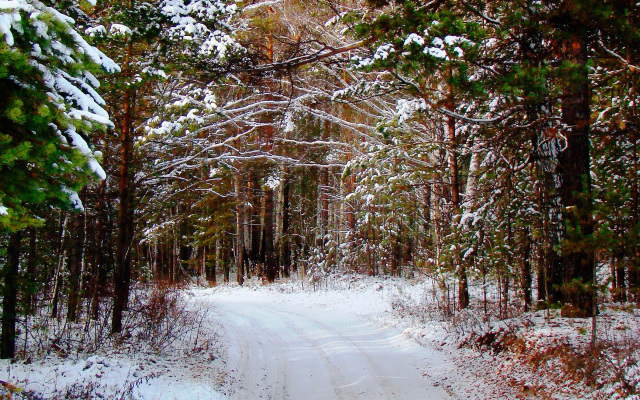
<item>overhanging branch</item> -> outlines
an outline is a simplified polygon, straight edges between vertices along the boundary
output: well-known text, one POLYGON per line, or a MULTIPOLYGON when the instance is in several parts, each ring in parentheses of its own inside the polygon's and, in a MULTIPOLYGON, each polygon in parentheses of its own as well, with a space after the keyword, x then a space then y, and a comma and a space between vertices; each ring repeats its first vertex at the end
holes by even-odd
POLYGON ((315 63, 327 58, 359 48, 365 45, 368 42, 364 40, 349 45, 337 48, 327 47, 312 54, 302 56, 290 59, 285 61, 260 65, 233 70, 230 72, 237 72, 260 73, 293 69, 308 64, 315 63))

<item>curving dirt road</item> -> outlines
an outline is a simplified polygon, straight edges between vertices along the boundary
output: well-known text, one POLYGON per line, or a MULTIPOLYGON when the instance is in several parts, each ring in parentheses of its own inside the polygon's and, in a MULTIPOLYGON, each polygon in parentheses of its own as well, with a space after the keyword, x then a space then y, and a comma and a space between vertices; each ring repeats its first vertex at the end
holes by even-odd
POLYGON ((430 378, 426 370, 437 370, 442 362, 440 353, 420 346, 392 327, 382 327, 372 322, 360 312, 354 312, 347 303, 334 306, 308 304, 303 297, 275 301, 268 293, 250 293, 238 291, 217 294, 212 298, 225 331, 223 339, 228 343, 227 369, 230 375, 231 398, 253 400, 258 399, 291 400, 316 399, 447 399, 451 397, 430 378))

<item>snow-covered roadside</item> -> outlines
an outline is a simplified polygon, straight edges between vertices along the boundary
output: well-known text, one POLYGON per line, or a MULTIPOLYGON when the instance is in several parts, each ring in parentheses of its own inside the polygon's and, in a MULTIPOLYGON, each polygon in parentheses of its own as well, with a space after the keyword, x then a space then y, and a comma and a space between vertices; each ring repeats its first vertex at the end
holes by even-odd
POLYGON ((485 358, 485 364, 520 392, 523 397, 557 399, 640 399, 640 369, 638 363, 640 359, 640 315, 632 307, 625 311, 609 304, 601 307, 597 320, 595 349, 591 343, 591 319, 561 318, 559 310, 539 311, 495 323, 486 329, 463 338, 463 344, 481 351, 485 358))
MULTIPOLYGON (((219 390, 222 379, 222 362, 217 342, 217 332, 219 328, 211 311, 189 301, 183 292, 172 289, 140 288, 134 291, 123 335, 108 335, 108 329, 89 320, 76 324, 50 318, 46 315, 36 317, 30 329, 33 333, 27 348, 25 359, 12 363, 7 360, 0 360, 0 381, 7 382, 14 390, 14 399, 80 399, 93 398, 149 400, 177 399, 214 400, 225 398, 219 390)), ((0 397, 8 391, 4 383, 0 388, 0 397)), ((103 315, 108 319, 108 308, 103 315)))
POLYGON ((219 386, 215 380, 215 375, 201 366, 195 366, 198 371, 194 371, 192 361, 162 357, 143 357, 133 354, 132 355, 80 357, 74 360, 49 359, 29 364, 20 363, 10 364, 4 361, 0 365, 0 380, 10 383, 31 394, 32 398, 79 399, 89 398, 124 399, 223 399, 223 395, 214 390, 219 386))
POLYGON ((392 301, 395 313, 406 328, 405 333, 428 345, 439 345, 450 350, 453 359, 465 371, 480 371, 484 380, 494 391, 496 398, 565 399, 640 399, 640 356, 640 314, 634 305, 606 304, 600 306, 596 331, 596 348, 591 347, 591 319, 561 318, 559 310, 529 312, 501 320, 493 315, 486 321, 481 304, 473 303, 471 308, 446 317, 438 307, 433 285, 423 284, 405 286, 392 301))

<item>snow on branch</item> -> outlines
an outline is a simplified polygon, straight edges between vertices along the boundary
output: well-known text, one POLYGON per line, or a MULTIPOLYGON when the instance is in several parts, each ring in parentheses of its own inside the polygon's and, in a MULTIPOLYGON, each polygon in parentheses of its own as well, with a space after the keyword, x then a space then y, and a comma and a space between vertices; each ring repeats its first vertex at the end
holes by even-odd
POLYGON ((444 108, 440 107, 436 110, 443 114, 463 121, 469 123, 479 125, 492 125, 501 122, 516 111, 517 107, 509 111, 503 115, 493 118, 484 119, 480 118, 471 118, 444 108))
POLYGON ((318 62, 324 59, 357 49, 363 46, 368 42, 364 41, 360 41, 358 42, 344 46, 335 48, 330 46, 326 46, 314 53, 293 58, 281 62, 271 63, 255 66, 246 67, 234 70, 232 72, 239 72, 260 73, 293 69, 301 66, 318 62))
POLYGON ((640 71, 640 67, 632 64, 623 57, 617 53, 605 46, 605 45, 602 40, 599 40, 598 43, 602 48, 605 52, 609 54, 619 61, 623 63, 626 67, 628 67, 631 72, 638 72, 640 71))

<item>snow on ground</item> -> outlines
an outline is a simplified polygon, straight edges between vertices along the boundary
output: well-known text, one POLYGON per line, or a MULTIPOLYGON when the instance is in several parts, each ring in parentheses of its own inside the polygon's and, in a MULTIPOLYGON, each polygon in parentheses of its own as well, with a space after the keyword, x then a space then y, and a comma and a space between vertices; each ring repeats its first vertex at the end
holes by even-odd
POLYGON ((64 399, 83 398, 90 393, 97 398, 166 399, 220 399, 224 397, 214 391, 215 386, 199 380, 194 374, 188 372, 186 366, 178 366, 179 362, 154 364, 151 358, 144 360, 134 356, 132 357, 96 356, 64 361, 50 359, 43 362, 36 362, 29 364, 18 363, 11 365, 5 362, 1 365, 0 379, 7 382, 12 382, 26 391, 47 398, 59 398, 64 399))
POLYGON ((637 394, 640 390, 639 350, 640 316, 634 307, 624 310, 608 304, 601 307, 597 320, 595 348, 591 342, 591 319, 579 319, 561 318, 559 310, 533 312, 492 324, 490 328, 476 334, 468 335, 462 342, 483 352, 487 357, 485 365, 494 370, 497 376, 504 377, 509 384, 520 391, 521 395, 533 398, 566 399, 640 399, 637 394))
POLYGON ((478 303, 467 311, 445 316, 437 305, 439 300, 432 282, 380 277, 328 276, 316 283, 294 279, 266 286, 256 279, 247 280, 243 287, 227 284, 212 288, 192 287, 179 292, 188 313, 178 313, 178 328, 173 324, 173 332, 187 332, 183 339, 167 347, 166 340, 153 337, 153 330, 177 319, 172 317, 145 329, 142 323, 132 324, 130 336, 155 339, 155 345, 135 347, 136 340, 123 338, 123 343, 114 342, 96 351, 60 352, 11 364, 0 360, 0 379, 48 399, 81 398, 91 392, 98 398, 149 399, 374 399, 506 399, 525 398, 574 399, 640 398, 632 394, 640 390, 640 369, 637 365, 640 316, 634 306, 603 306, 598 321, 598 347, 596 353, 589 353, 590 320, 559 318, 557 311, 528 313, 505 320, 486 319, 478 303), (205 329, 179 330, 189 321, 199 321, 205 329), (215 347, 199 336, 201 332, 214 332, 215 347))
MULTIPOLYGON (((48 317, 48 309, 30 325, 31 339, 28 343, 25 360, 12 363, 7 360, 0 360, 0 379, 24 391, 27 395, 20 398, 17 392, 13 398, 44 399, 85 399, 90 398, 156 400, 190 400, 223 399, 224 395, 219 392, 223 365, 216 342, 218 326, 211 312, 185 300, 184 294, 177 290, 137 289, 132 291, 133 298, 130 304, 130 312, 126 317, 124 335, 108 335, 108 317, 97 325, 92 319, 76 324, 48 317)), ((23 340, 17 347, 21 352, 24 345, 23 340)), ((4 395, 0 386, 0 399, 4 395)), ((103 314, 108 316, 108 307, 103 314)))
MULTIPOLYGON (((95 353, 79 351, 57 355, 49 353, 44 359, 13 363, 0 361, 0 379, 46 398, 81 398, 88 393, 96 393, 98 398, 165 399, 369 399, 373 398, 400 399, 499 398, 491 385, 485 385, 482 377, 461 371, 454 361, 452 353, 460 352, 453 346, 442 346, 429 343, 418 344, 410 335, 410 324, 398 318, 391 310, 392 300, 412 286, 404 280, 353 276, 328 277, 315 284, 300 280, 268 285, 249 279, 243 287, 232 284, 211 288, 191 288, 181 292, 191 311, 208 311, 205 321, 216 334, 218 346, 214 351, 184 350, 193 347, 193 337, 183 344, 174 344, 176 351, 155 352, 146 347, 113 344, 95 353)), ((138 327, 130 333, 135 336, 147 331, 138 327)))
MULTIPOLYGON (((228 378, 224 384, 233 399, 271 398, 276 399, 451 399, 513 398, 510 389, 486 382, 483 376, 475 371, 462 371, 454 356, 464 351, 452 346, 441 346, 439 341, 424 341, 420 344, 413 338, 411 320, 399 318, 392 310, 392 304, 398 293, 412 290, 415 286, 402 279, 353 277, 329 277, 314 287, 299 281, 263 286, 257 281, 246 282, 244 287, 228 286, 192 291, 195 300, 215 305, 218 320, 224 327, 223 339, 226 343, 228 378)), ((439 334, 447 333, 440 329, 439 334)))
MULTIPOLYGON (((559 310, 540 311, 520 313, 521 304, 515 301, 510 305, 509 318, 501 319, 497 317, 497 296, 489 301, 489 313, 485 315, 477 294, 469 309, 447 317, 436 304, 439 299, 433 284, 420 283, 405 287, 392 301, 394 312, 408 328, 404 332, 424 344, 439 344, 451 350, 452 359, 465 371, 481 371, 488 386, 493 388, 494 398, 563 399, 640 399, 640 335, 640 311, 632 304, 601 304, 596 321, 596 346, 591 343, 592 319, 562 318, 559 310)), ((498 292, 497 288, 489 288, 490 292, 498 292)))

